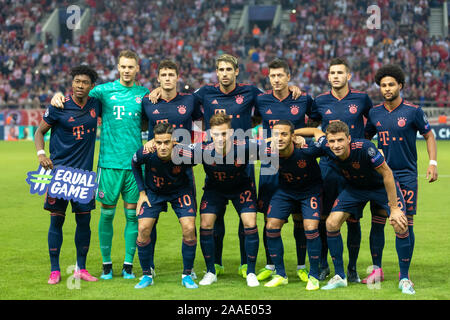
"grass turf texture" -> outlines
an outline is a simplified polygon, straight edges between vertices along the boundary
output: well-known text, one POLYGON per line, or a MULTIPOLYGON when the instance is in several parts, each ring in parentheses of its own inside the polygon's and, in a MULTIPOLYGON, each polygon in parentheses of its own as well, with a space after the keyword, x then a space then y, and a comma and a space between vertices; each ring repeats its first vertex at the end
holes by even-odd
MULTIPOLYGON (((229 205, 225 216, 226 228, 223 256, 225 274, 219 277, 218 282, 210 286, 188 291, 181 286, 182 261, 181 256, 181 229, 173 211, 161 214, 157 229, 158 233, 155 256, 156 276, 154 286, 140 290, 133 289, 138 280, 123 280, 120 274, 124 255, 123 233, 125 221, 122 202, 119 203, 114 222, 113 257, 114 279, 107 281, 101 280, 95 283, 80 282, 80 289, 70 289, 67 281, 71 275, 66 272, 67 268, 75 264, 76 254, 74 242, 75 222, 74 216, 68 208, 64 229, 64 239, 60 258, 62 283, 52 286, 47 284, 50 268, 47 243, 47 235, 50 217, 43 209, 44 197, 29 194, 29 187, 25 181, 27 172, 36 169, 38 165, 33 142, 0 142, 1 161, 0 210, 0 250, 1 254, 0 269, 0 299, 134 299, 220 300, 235 299, 240 300, 343 299, 347 300, 370 299, 450 299, 450 288, 448 274, 450 243, 450 226, 449 222, 450 204, 449 190, 450 186, 450 141, 438 141, 439 181, 429 184, 424 176, 428 161, 425 142, 418 141, 419 187, 418 214, 414 220, 416 239, 415 250, 410 271, 411 278, 415 284, 416 296, 403 295, 398 289, 398 265, 395 247, 395 237, 391 226, 386 223, 386 242, 383 258, 385 277, 380 289, 371 289, 361 284, 351 284, 346 288, 326 292, 322 290, 311 292, 305 290, 306 285, 298 279, 295 272, 297 264, 294 239, 292 233, 292 221, 285 225, 282 232, 285 249, 285 264, 290 284, 277 288, 264 288, 263 283, 258 288, 248 288, 244 279, 237 275, 240 259, 237 233, 238 227, 238 217, 233 207, 229 205)), ((98 241, 98 224, 100 207, 97 202, 97 209, 92 212, 91 226, 92 232, 91 243, 86 266, 91 274, 98 277, 101 273, 101 259, 98 241)), ((366 277, 366 269, 371 263, 369 247, 370 213, 367 205, 362 222, 362 240, 357 269, 361 278, 366 277)), ((265 265, 265 255, 262 241, 263 215, 258 213, 260 246, 257 264, 257 270, 265 265)), ((205 266, 199 242, 198 243, 194 268, 200 281, 204 274, 205 266)), ((201 166, 195 166, 198 202, 201 198, 204 174, 201 166)), ((345 223, 342 229, 344 244, 344 262, 346 268, 348 257, 346 245, 346 228, 345 223)), ((133 264, 137 277, 142 276, 137 253, 133 264)), ((197 216, 196 225, 198 230, 200 217, 197 216)))

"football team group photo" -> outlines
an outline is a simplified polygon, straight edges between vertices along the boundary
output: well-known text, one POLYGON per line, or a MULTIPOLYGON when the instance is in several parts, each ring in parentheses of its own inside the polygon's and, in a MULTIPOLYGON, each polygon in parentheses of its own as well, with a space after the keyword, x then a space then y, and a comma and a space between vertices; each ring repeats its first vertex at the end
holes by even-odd
POLYGON ((6 277, 0 281, 0 299, 181 299, 210 300, 449 299, 448 265, 450 148, 449 64, 448 1, 248 1, 236 0, 206 1, 82 1, 76 4, 50 0, 37 3, 26 1, 2 1, 0 67, 1 147, 6 180, 2 200, 2 251, 6 277))

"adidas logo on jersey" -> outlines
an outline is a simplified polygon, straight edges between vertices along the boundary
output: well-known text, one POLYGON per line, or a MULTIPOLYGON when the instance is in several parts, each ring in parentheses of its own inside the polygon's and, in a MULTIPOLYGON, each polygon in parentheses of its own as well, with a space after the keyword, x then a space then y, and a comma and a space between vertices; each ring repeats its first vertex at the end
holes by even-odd
POLYGON ((76 120, 71 116, 68 120, 68 122, 73 122, 76 120))
POLYGON ((218 103, 217 99, 214 99, 211 104, 218 104, 218 103))
POLYGON ((379 120, 376 124, 376 126, 381 126, 381 124, 379 120))
POLYGON ((272 113, 271 109, 269 109, 264 113, 267 114, 272 114, 272 113))
POLYGON ((110 100, 117 100, 116 96, 114 95, 112 96, 111 96, 110 100))
POLYGON ((324 113, 327 114, 332 114, 331 110, 329 109, 324 113))
POLYGON ((161 113, 157 110, 159 109, 155 109, 152 113, 153 114, 159 114, 161 113))

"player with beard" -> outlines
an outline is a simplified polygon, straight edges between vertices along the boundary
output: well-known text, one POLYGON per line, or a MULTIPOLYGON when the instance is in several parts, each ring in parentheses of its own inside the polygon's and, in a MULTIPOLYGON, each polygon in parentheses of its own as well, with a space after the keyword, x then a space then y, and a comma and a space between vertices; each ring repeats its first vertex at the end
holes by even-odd
MULTIPOLYGON (((405 85, 405 74, 398 65, 385 65, 378 70, 375 76, 375 81, 379 86, 384 99, 383 103, 376 106, 369 113, 369 121, 366 128, 368 139, 378 133, 378 147, 383 151, 387 161, 400 185, 405 200, 411 246, 411 259, 414 248, 415 237, 413 227, 413 218, 417 210, 417 193, 418 189, 417 172, 417 159, 416 138, 418 132, 425 138, 429 160, 426 176, 430 183, 436 181, 438 177, 437 168, 437 150, 435 138, 433 132, 425 114, 421 108, 404 100, 400 94, 405 85)), ((372 283, 376 281, 383 281, 384 275, 381 267, 382 253, 384 246, 384 232, 385 218, 379 215, 373 220, 370 241, 374 269, 365 282, 372 283)), ((372 212, 376 213, 380 208, 371 205, 372 212)), ((411 281, 405 275, 400 281, 411 281)))
MULTIPOLYGON (((332 90, 319 95, 315 99, 316 110, 314 110, 314 115, 321 124, 322 130, 325 131, 329 124, 334 121, 339 120, 344 122, 349 126, 350 134, 353 138, 364 138, 364 117, 367 118, 372 105, 372 101, 366 93, 351 89, 349 85, 352 75, 348 64, 343 58, 335 58, 330 61, 328 76, 328 80, 332 90)), ((326 239, 326 234, 325 221, 331 210, 333 204, 337 196, 343 188, 345 184, 345 180, 339 173, 335 164, 326 157, 322 157, 319 164, 321 168, 322 176, 324 183, 327 187, 324 191, 323 200, 323 209, 322 220, 319 227, 322 240, 321 269, 319 280, 323 280, 328 276, 330 272, 327 259, 328 251, 326 239)), ((353 282, 361 282, 356 269, 356 264, 359 252, 361 239, 361 231, 360 222, 352 217, 347 220, 347 246, 349 254, 349 260, 347 268, 348 281, 353 282)))
MULTIPOLYGON (((209 122, 212 116, 218 113, 223 113, 231 116, 231 126, 237 135, 241 133, 251 137, 251 133, 247 131, 252 128, 252 116, 258 113, 254 109, 256 102, 256 97, 263 92, 253 85, 236 82, 239 74, 239 66, 237 58, 229 54, 223 54, 216 59, 216 74, 218 79, 218 83, 204 86, 196 90, 193 94, 199 100, 203 107, 203 118, 204 130, 210 130, 209 122)), ((215 246, 216 274, 220 275, 224 273, 224 267, 222 263, 223 240, 225 235, 225 224, 223 219, 224 215, 218 213, 214 228, 215 246)), ((239 222, 239 229, 238 234, 239 238, 241 262, 238 270, 238 274, 246 278, 247 270, 247 255, 245 251, 245 234, 243 225, 239 222)), ((156 103, 161 96, 162 92, 161 88, 157 88, 151 92, 149 97, 153 103, 156 103)), ((295 86, 288 86, 289 90, 295 99, 301 96, 301 90, 295 86)), ((254 184, 254 168, 253 164, 247 165, 249 175, 252 179, 254 184)))

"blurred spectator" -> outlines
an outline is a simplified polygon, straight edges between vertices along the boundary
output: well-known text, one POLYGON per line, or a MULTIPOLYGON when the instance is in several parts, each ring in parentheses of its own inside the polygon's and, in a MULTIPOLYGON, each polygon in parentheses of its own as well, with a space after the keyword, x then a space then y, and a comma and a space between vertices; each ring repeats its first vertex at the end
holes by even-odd
POLYGON ((438 123, 441 124, 447 124, 447 116, 443 113, 442 112, 438 118, 438 123))
POLYGON ((376 69, 387 63, 398 63, 408 76, 403 96, 426 107, 425 101, 434 101, 437 106, 449 105, 449 56, 450 38, 429 38, 428 33, 429 2, 424 0, 376 1, 382 10, 381 29, 370 30, 366 28, 367 8, 373 2, 364 0, 341 0, 337 1, 315 0, 282 0, 283 9, 291 11, 287 23, 290 30, 285 33, 273 28, 260 29, 256 24, 247 32, 227 29, 230 15, 244 6, 244 0, 174 0, 143 2, 136 0, 84 1, 92 10, 91 24, 85 33, 71 42, 67 41, 54 48, 41 41, 33 42, 42 32, 43 17, 59 7, 67 7, 68 1, 60 0, 20 1, 0 0, 0 104, 27 105, 34 107, 47 104, 54 92, 69 90, 71 81, 68 73, 73 66, 83 63, 94 65, 100 76, 99 83, 118 79, 116 57, 121 50, 128 48, 137 51, 141 58, 141 71, 137 77, 140 84, 150 88, 157 86, 156 69, 159 61, 165 58, 173 59, 180 65, 180 90, 191 91, 206 83, 216 81, 214 58, 224 52, 236 55, 240 60, 239 82, 252 82, 263 89, 269 89, 267 63, 278 56, 287 59, 291 68, 291 81, 314 96, 329 89, 327 78, 328 63, 333 57, 342 56, 349 61, 352 71, 351 87, 368 92, 375 102, 383 100, 373 80, 376 69))

